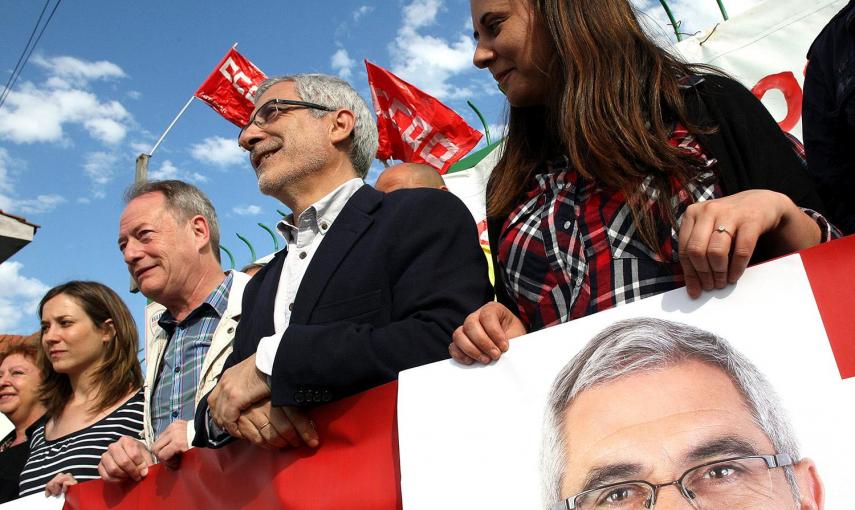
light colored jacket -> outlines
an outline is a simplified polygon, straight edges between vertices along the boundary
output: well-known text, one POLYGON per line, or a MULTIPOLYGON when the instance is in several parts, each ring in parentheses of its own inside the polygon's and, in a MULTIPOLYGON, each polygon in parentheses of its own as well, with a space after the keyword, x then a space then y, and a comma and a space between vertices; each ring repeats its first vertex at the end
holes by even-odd
MULTIPOLYGON (((232 271, 233 276, 226 310, 213 334, 210 347, 204 358, 198 387, 195 396, 194 408, 198 406, 201 399, 215 386, 226 360, 232 351, 233 341, 237 325, 241 315, 241 306, 243 291, 251 276, 237 271, 232 271)), ((153 446, 155 439, 151 416, 151 403, 153 387, 162 364, 165 348, 168 342, 168 337, 165 331, 158 327, 146 347, 146 356, 147 360, 145 384, 144 441, 150 450, 153 446)), ((192 418, 187 427, 187 444, 191 445, 195 436, 195 429, 192 418)))

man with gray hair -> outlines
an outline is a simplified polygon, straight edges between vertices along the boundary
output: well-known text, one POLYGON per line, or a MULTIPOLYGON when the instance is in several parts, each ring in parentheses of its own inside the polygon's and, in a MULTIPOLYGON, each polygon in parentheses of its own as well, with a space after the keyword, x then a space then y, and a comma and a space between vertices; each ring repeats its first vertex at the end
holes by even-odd
POLYGON ((770 384, 751 362, 716 335, 684 324, 649 318, 619 321, 597 335, 558 374, 548 400, 542 455, 545 508, 549 510, 652 509, 676 508, 777 510, 784 509, 822 509, 824 492, 814 463, 799 456, 797 443, 779 400, 770 384))
POLYGON ((305 74, 268 79, 257 89, 254 112, 239 136, 239 144, 249 152, 261 192, 280 200, 292 213, 276 226, 288 243, 246 286, 243 317, 237 331, 234 351, 219 382, 197 412, 195 445, 218 446, 234 436, 264 447, 317 446, 320 441, 306 413, 307 407, 335 400, 395 379, 401 370, 447 358, 451 332, 468 314, 493 297, 475 227, 467 208, 454 195, 433 189, 410 189, 391 194, 380 193, 363 182, 378 148, 378 134, 368 106, 349 84, 332 76, 305 74), (253 411, 265 408, 262 419, 253 411))
POLYGON ((172 461, 192 444, 195 430, 192 424, 197 404, 213 387, 230 352, 241 309, 242 294, 249 277, 243 273, 232 271, 224 273, 220 265, 219 228, 216 213, 208 198, 196 186, 177 180, 141 182, 129 188, 125 196, 126 207, 120 218, 118 245, 130 273, 143 295, 164 307, 156 332, 148 342, 145 386, 144 443, 127 436, 112 444, 102 456, 98 471, 105 480, 114 481, 143 478, 153 460, 172 461))

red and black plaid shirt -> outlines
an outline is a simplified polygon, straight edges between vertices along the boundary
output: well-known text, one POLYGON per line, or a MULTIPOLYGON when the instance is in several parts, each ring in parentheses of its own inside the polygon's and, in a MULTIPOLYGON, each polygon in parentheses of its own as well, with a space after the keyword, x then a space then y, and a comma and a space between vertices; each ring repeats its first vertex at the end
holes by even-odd
MULTIPOLYGON (((606 188, 570 169, 566 157, 547 165, 546 171, 536 176, 536 186, 509 216, 502 229, 498 250, 499 272, 511 296, 517 304, 520 316, 530 332, 680 287, 685 284, 678 256, 678 234, 663 219, 657 229, 659 253, 653 252, 641 241, 623 192, 606 188)), ((688 205, 722 196, 715 174, 711 168, 717 161, 707 157, 697 140, 681 126, 677 126, 668 143, 682 148, 698 160, 696 177, 670 200, 678 226, 688 205)), ((650 186, 649 180, 642 183, 642 190, 648 198, 655 217, 662 217, 656 205, 658 191, 650 186)), ((820 223, 824 241, 833 237, 833 228, 816 212, 804 210, 820 223)))

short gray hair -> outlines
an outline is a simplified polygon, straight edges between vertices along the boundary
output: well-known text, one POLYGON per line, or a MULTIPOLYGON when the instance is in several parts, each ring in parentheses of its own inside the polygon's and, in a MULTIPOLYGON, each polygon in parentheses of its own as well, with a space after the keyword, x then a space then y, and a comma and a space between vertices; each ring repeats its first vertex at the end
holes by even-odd
POLYGON ((179 180, 155 180, 136 183, 127 188, 124 197, 125 205, 139 196, 150 193, 160 193, 164 196, 167 207, 177 220, 186 221, 197 215, 203 216, 208 224, 210 236, 210 245, 217 262, 221 262, 219 241, 220 235, 216 211, 208 198, 200 189, 193 185, 179 180))
MULTIPOLYGON (((548 398, 541 452, 541 475, 543 479, 543 506, 548 509, 560 500, 566 460, 567 443, 562 432, 566 425, 566 412, 575 397, 588 388, 638 372, 654 370, 691 360, 699 361, 716 367, 726 373, 742 396, 755 422, 770 440, 776 453, 787 453, 795 460, 800 459, 797 442, 788 419, 779 399, 772 386, 753 364, 723 339, 709 332, 682 323, 650 318, 637 318, 617 322, 599 333, 564 367, 555 380, 548 398)), ((785 474, 797 503, 799 498, 798 488, 791 466, 785 466, 785 474)))
MULTIPOLYGON (((369 108, 365 101, 348 82, 336 77, 322 74, 298 74, 277 77, 266 80, 260 84, 255 94, 255 103, 272 86, 282 82, 295 82, 297 94, 301 100, 315 103, 335 109, 346 109, 352 112, 355 118, 349 157, 360 178, 365 178, 378 149, 378 132, 369 108)), ((312 115, 319 118, 330 112, 312 109, 312 115)))

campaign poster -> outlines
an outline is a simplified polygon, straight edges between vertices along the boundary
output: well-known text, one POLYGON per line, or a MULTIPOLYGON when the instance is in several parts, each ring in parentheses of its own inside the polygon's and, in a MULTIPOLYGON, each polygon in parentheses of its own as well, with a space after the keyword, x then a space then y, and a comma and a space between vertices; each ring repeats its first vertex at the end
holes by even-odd
MULTIPOLYGON (((408 510, 444 508, 535 509, 574 508, 564 501, 588 490, 575 500, 576 508, 646 508, 620 505, 655 489, 659 500, 699 498, 692 508, 795 508, 793 489, 785 473, 807 473, 807 493, 822 500, 817 508, 838 509, 853 508, 849 490, 854 477, 855 379, 843 377, 845 360, 836 359, 800 255, 796 254, 749 269, 737 284, 690 300, 682 288, 511 340, 509 351, 491 365, 465 366, 449 360, 403 372, 399 379, 398 420, 403 507, 408 510), (668 342, 644 344, 662 322, 674 325, 663 336, 681 336, 704 344, 707 333, 726 342, 721 366, 700 355, 660 363, 644 361, 670 349, 668 342), (637 341, 648 348, 609 355, 619 344, 601 343, 589 358, 592 339, 608 343, 610 328, 645 331, 637 341), (655 485, 672 483, 696 465, 752 454, 775 457, 696 470, 682 479, 686 493, 676 483, 652 489, 642 483, 626 486, 621 483, 640 480, 655 485), (763 482, 760 487, 740 484, 742 469, 751 462, 763 482), (722 367, 741 366, 738 378, 722 367)), ((855 302, 854 291, 845 285, 833 300, 855 302)), ((850 346, 855 327, 842 340, 850 346)))

